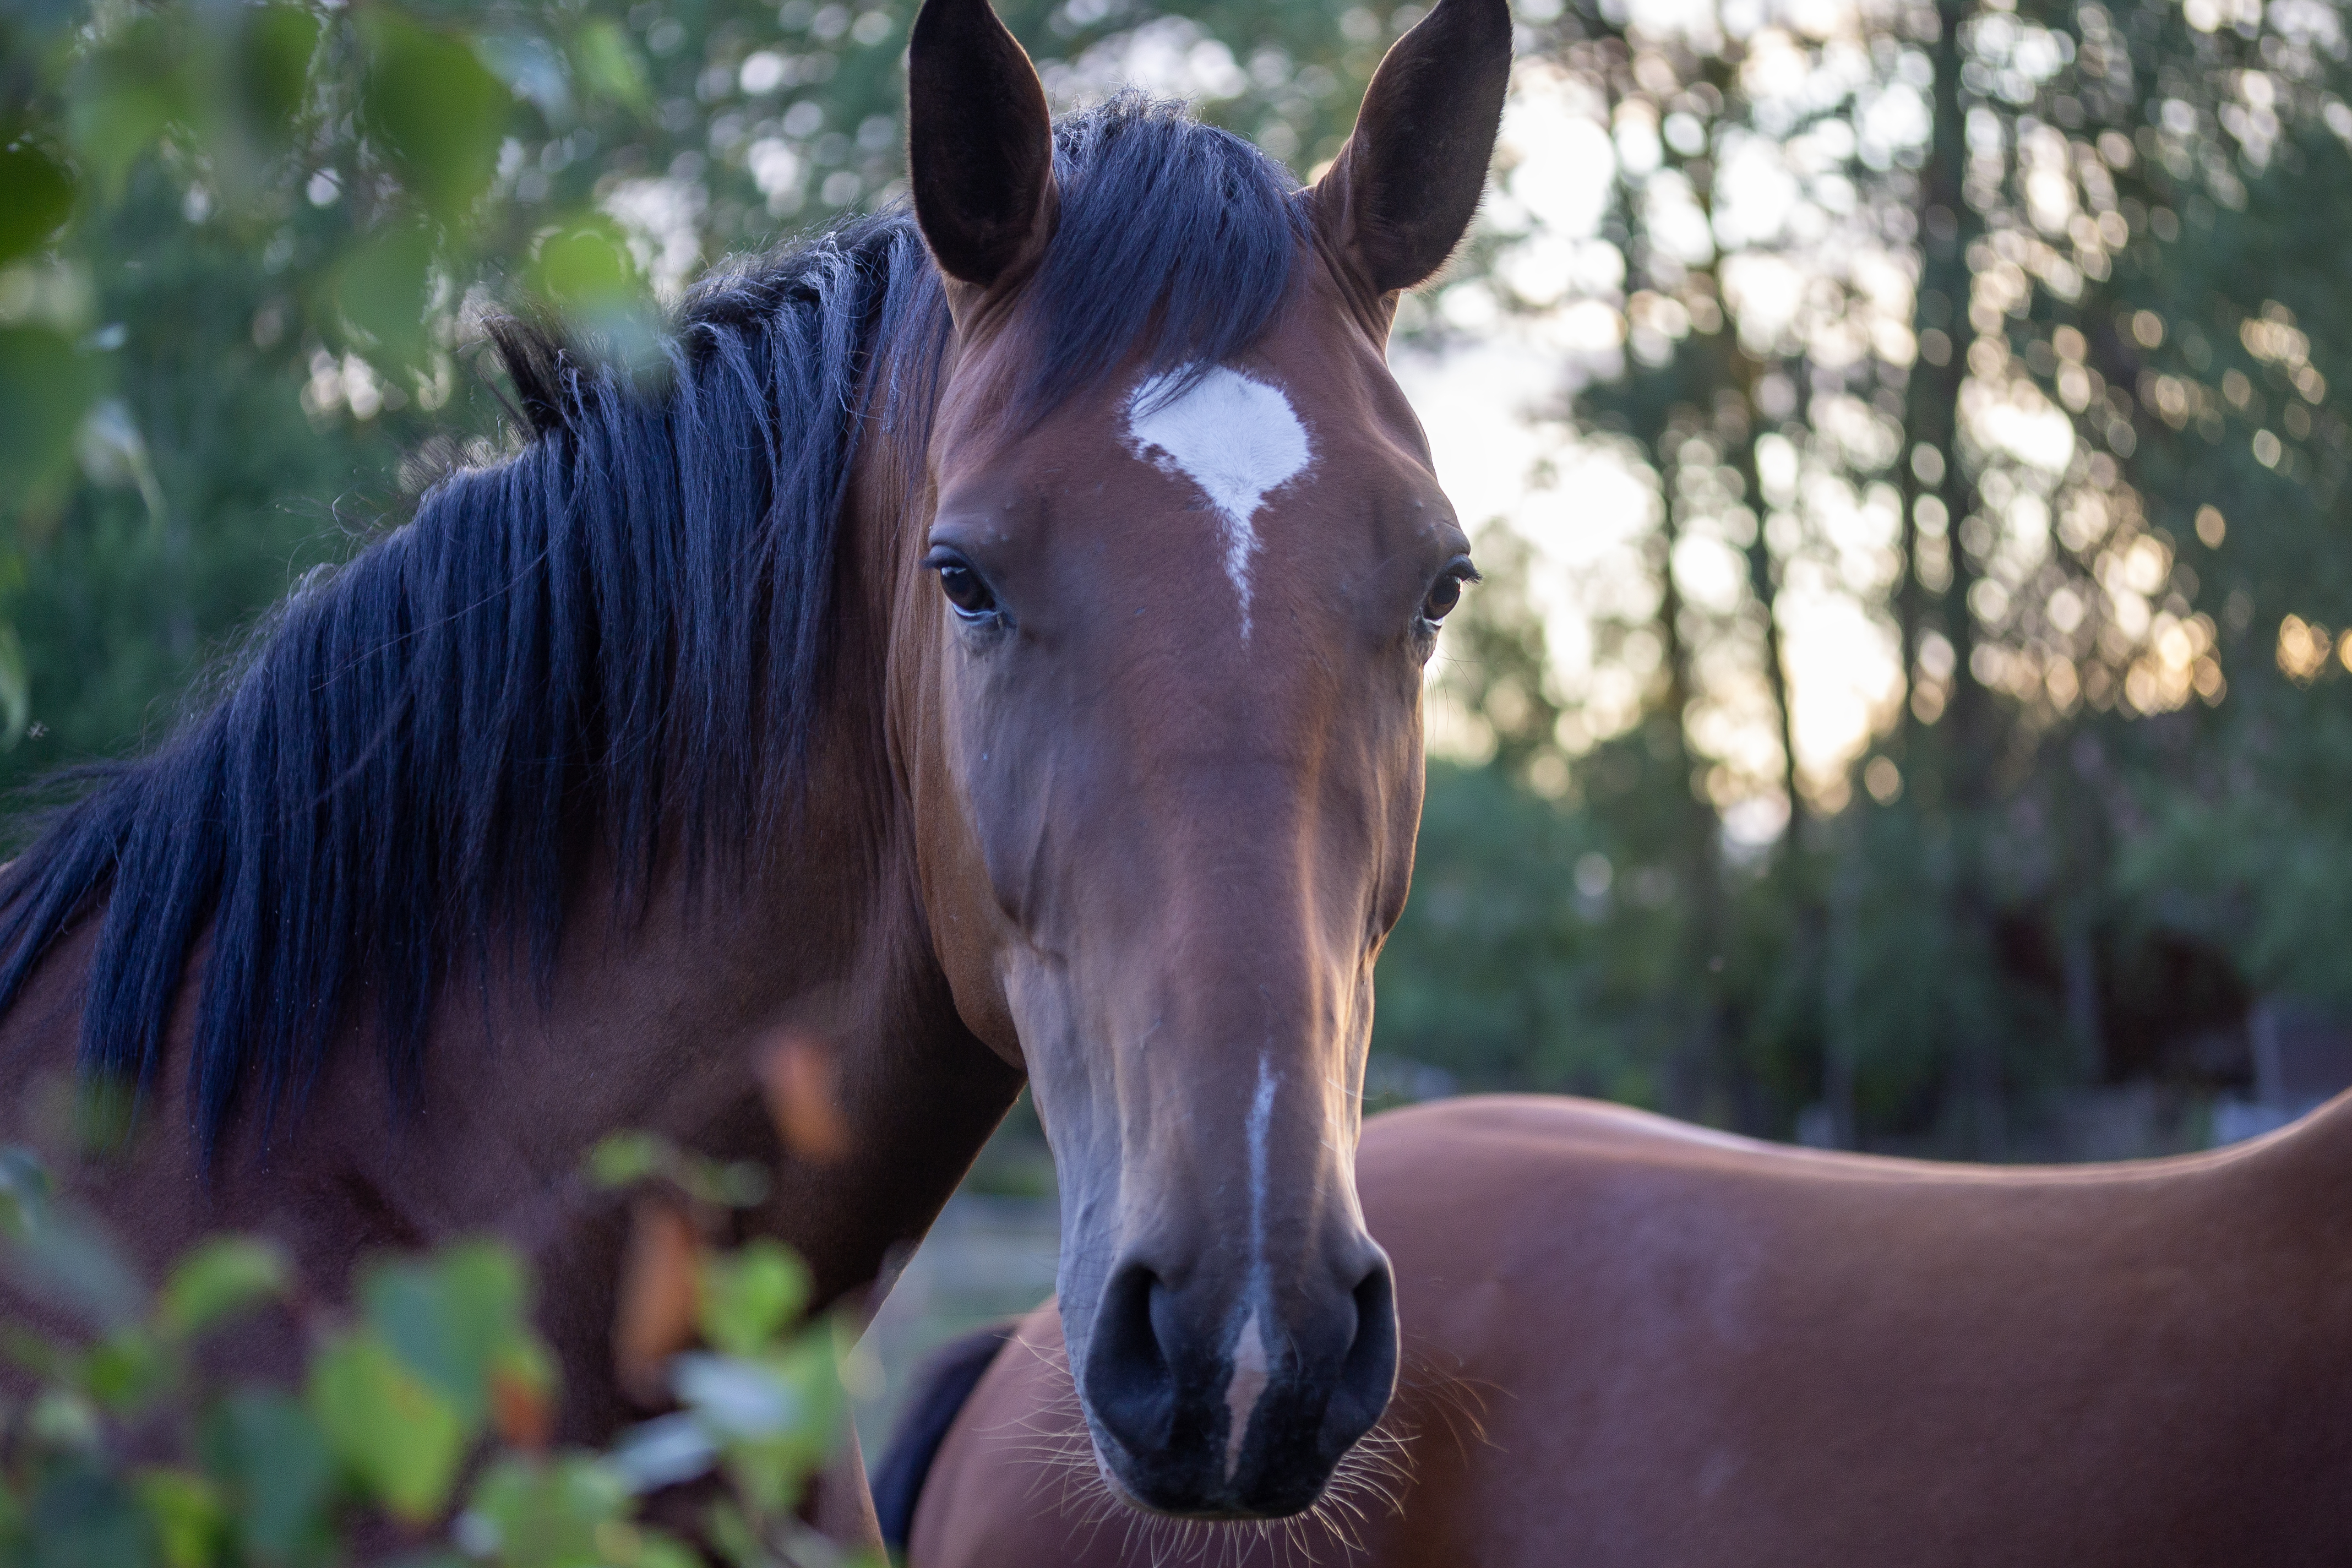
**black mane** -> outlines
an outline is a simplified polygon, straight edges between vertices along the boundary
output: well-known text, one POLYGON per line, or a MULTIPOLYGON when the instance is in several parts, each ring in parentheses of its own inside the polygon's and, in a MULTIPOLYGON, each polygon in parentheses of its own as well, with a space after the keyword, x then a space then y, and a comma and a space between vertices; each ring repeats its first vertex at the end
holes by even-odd
MULTIPOLYGON (((583 863, 600 850, 616 869, 621 914, 643 908, 660 854, 715 889, 752 864, 788 816, 826 662, 825 631, 845 483, 867 430, 922 440, 948 329, 938 276, 908 216, 890 212, 709 279, 681 308, 660 384, 651 391, 519 323, 496 333, 531 431, 515 458, 453 474, 421 499, 412 520, 289 596, 217 701, 150 756, 92 770, 85 795, 56 814, 0 887, 0 1010, 14 1005, 34 968, 79 920, 103 919, 83 1005, 82 1068, 152 1090, 184 969, 209 931, 188 1089, 206 1158, 242 1107, 297 1107, 339 1025, 371 1015, 395 1094, 414 1096, 431 1006, 454 975, 525 955, 544 984, 583 863)), ((1061 226, 1024 304, 1038 350, 1024 399, 1040 410, 1091 390, 1139 354, 1149 372, 1215 363, 1248 347, 1282 304, 1300 228, 1292 182, 1247 143, 1135 94, 1065 122, 1055 135, 1061 226)))

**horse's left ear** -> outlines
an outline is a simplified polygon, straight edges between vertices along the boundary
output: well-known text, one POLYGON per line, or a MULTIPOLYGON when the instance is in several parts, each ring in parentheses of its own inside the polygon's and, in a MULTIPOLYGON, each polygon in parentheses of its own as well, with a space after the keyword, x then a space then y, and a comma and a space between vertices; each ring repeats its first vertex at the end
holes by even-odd
POLYGON ((1509 79, 1513 33, 1508 0, 1439 0, 1433 10, 1392 46, 1372 79, 1348 144, 1315 191, 1318 214, 1370 289, 1384 295, 1419 284, 1441 268, 1466 229, 1483 192, 1509 79))
POLYGON ((1052 127, 1045 92, 1030 60, 985 0, 926 0, 913 26, 908 53, 908 165, 918 222, 941 269, 964 283, 987 288, 1043 250, 1051 225, 1052 127))

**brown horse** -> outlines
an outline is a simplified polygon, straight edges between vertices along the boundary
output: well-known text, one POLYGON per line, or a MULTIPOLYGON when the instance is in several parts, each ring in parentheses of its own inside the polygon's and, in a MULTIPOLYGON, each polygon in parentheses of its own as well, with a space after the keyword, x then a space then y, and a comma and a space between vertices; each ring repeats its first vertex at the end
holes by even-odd
POLYGON ((887 1483, 912 1467, 911 1568, 1203 1563, 1503 1568, 1823 1568, 2352 1563, 2352 1096, 2262 1142, 2201 1156, 2063 1169, 1971 1167, 1802 1151, 1721 1136, 1632 1110, 1570 1100, 1500 1097, 1446 1102, 1379 1116, 1366 1125, 1357 1173, 1367 1222, 1396 1267, 1407 1370, 1392 1410, 1313 1518, 1273 1527, 1155 1521, 1123 1509, 1095 1478, 1049 1305, 974 1377, 975 1352, 877 1472, 894 1535, 908 1524, 887 1483))
POLYGON ((1471 566, 1420 430, 1383 360, 1396 295, 1441 267, 1480 199, 1510 60, 1505 0, 1444 0, 1391 52, 1338 164, 1307 191, 1244 141, 1133 97, 1053 127, 1033 68, 982 0, 928 0, 910 40, 911 218, 885 215, 704 283, 684 310, 665 377, 651 387, 515 326, 500 336, 531 430, 519 457, 446 479, 406 523, 288 602, 218 702, 151 757, 100 772, 0 886, 0 1135, 34 1141, 152 1265, 215 1226, 270 1232, 329 1294, 364 1252, 493 1228, 535 1254, 572 1436, 600 1436, 629 1413, 606 1352, 620 1220, 569 1178, 600 1134, 635 1124, 778 1169, 761 1226, 803 1252, 829 1300, 857 1291, 928 1225, 1028 1074, 1067 1199, 1062 1300, 1095 1437, 1129 1495, 1170 1512, 1258 1517, 1303 1508, 1390 1397, 1396 1349, 1388 1266, 1360 1224, 1351 1173, 1374 957, 1405 896, 1422 788, 1421 672, 1471 566), (820 1164, 777 1148, 752 1064, 783 1027, 830 1034, 852 1153, 820 1164), (92 1151, 50 1114, 78 1076, 128 1089, 131 1128, 92 1151))

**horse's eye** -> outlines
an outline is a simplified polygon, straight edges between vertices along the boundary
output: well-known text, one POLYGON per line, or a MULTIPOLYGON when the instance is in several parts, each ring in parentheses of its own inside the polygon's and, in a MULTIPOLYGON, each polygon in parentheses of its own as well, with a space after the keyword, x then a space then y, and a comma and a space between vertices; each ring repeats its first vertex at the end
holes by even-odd
POLYGON ((967 563, 953 557, 945 557, 930 563, 937 574, 944 595, 959 615, 971 620, 992 615, 996 608, 994 596, 985 582, 967 563))
POLYGON ((1476 580, 1476 574, 1466 560, 1458 560, 1450 564, 1430 587, 1420 608, 1421 618, 1433 625, 1440 622, 1459 604, 1465 583, 1476 580))

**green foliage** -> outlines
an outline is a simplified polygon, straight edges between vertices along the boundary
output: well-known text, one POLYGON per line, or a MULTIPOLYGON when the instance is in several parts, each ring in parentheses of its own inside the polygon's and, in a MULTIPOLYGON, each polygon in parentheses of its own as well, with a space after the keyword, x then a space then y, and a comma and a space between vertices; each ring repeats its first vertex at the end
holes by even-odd
POLYGON ((200 1479, 174 1471, 184 1485, 193 1481, 218 1509, 221 1524, 207 1536, 215 1555, 173 1558, 173 1567, 220 1561, 224 1543, 236 1559, 269 1565, 308 1563, 324 1561, 333 1552, 331 1510, 337 1477, 335 1461, 317 1424, 299 1401, 271 1390, 240 1389, 222 1397, 203 1417, 196 1445, 204 1471, 200 1479))
POLYGON ((36 145, 23 143, 0 149, 0 265, 43 247, 64 224, 71 211, 75 193, 71 174, 57 160, 36 145))
POLYGON ((656 1180, 671 1185, 694 1203, 713 1208, 750 1208, 763 1201, 770 1188, 766 1171, 751 1163, 719 1163, 697 1156, 649 1133, 622 1132, 607 1136, 592 1150, 586 1167, 590 1180, 604 1188, 620 1189, 656 1180))
POLYGON ((462 221, 470 205, 484 193, 494 172, 499 136, 514 107, 511 93, 478 59, 466 38, 418 24, 385 8, 371 7, 362 16, 361 30, 367 55, 360 83, 360 106, 370 132, 378 137, 394 171, 428 212, 446 222, 462 221))
POLYGON ((334 276, 333 293, 343 328, 355 342, 365 342, 391 366, 415 366, 425 362, 429 342, 424 321, 435 250, 432 232, 422 223, 384 226, 358 243, 342 260, 334 276))
POLYGON ((759 1240, 746 1245, 730 1258, 713 1260, 703 1268, 698 1319, 704 1337, 715 1349, 730 1356, 750 1356, 803 1313, 813 1286, 803 1264, 786 1249, 772 1242, 759 1240))
POLYGON ((66 332, 43 325, 0 326, 0 493, 23 494, 47 491, 63 476, 70 463, 72 436, 100 385, 100 369, 90 357, 79 352, 66 332))
MULTIPOLYGON (((287 1262, 271 1243, 237 1236, 210 1237, 184 1257, 152 1297, 127 1278, 93 1290, 56 1260, 101 1258, 119 1271, 112 1244, 52 1199, 46 1176, 24 1152, 0 1146, 0 1258, 13 1282, 49 1281, 53 1299, 108 1325, 87 1340, 59 1340, 0 1323, 40 1389, 20 1408, 0 1408, 0 1568, 315 1568, 346 1560, 377 1517, 395 1522, 412 1542, 446 1539, 449 1547, 413 1562, 513 1568, 686 1568, 705 1559, 640 1517, 651 1491, 717 1471, 724 1482, 700 1529, 734 1568, 852 1568, 794 1516, 811 1476, 829 1460, 846 1424, 838 1366, 846 1341, 834 1323, 803 1320, 810 1282, 798 1258, 770 1241, 688 1262, 708 1351, 677 1355, 671 1371, 681 1408, 625 1434, 609 1454, 545 1447, 554 1392, 551 1363, 530 1325, 529 1278, 505 1245, 478 1239, 369 1266, 357 1282, 352 1317, 324 1312, 293 1293, 287 1262), (288 1315, 315 1342, 301 1395, 266 1386, 218 1386, 201 1351, 205 1336, 257 1311, 288 1315), (160 1463, 131 1464, 130 1450, 154 1459, 158 1435, 182 1435, 160 1463)), ((616 1188, 699 1168, 694 1159, 657 1140, 632 1134, 599 1152, 597 1173, 616 1188)))
POLYGON ((362 1279, 360 1294, 369 1325, 403 1363, 417 1370, 441 1397, 450 1402, 454 1415, 469 1435, 479 1430, 489 1418, 495 1390, 509 1384, 543 1400, 551 1389, 552 1371, 529 1326, 526 1282, 519 1261, 504 1247, 485 1241, 453 1245, 427 1262, 392 1263, 374 1268, 362 1279))
POLYGON ((426 1522, 441 1511, 468 1435, 460 1416, 436 1385, 396 1354, 379 1334, 360 1329, 332 1342, 312 1363, 308 1388, 308 1407, 333 1453, 362 1492, 377 1499, 393 1516, 413 1525, 426 1522))
POLYGON ((289 1269, 283 1256, 272 1244, 245 1237, 220 1237, 200 1244, 176 1265, 158 1295, 156 1313, 158 1330, 173 1340, 184 1342, 265 1300, 281 1297, 289 1286, 289 1269))

